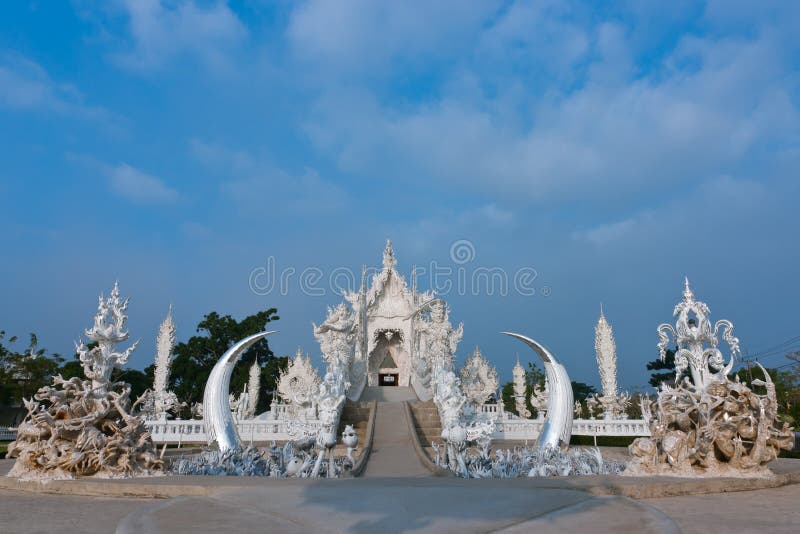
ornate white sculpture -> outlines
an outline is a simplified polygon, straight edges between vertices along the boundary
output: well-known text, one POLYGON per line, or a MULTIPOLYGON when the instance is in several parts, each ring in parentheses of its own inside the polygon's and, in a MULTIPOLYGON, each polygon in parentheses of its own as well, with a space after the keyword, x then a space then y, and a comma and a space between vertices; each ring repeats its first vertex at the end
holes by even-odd
POLYGON ((342 443, 346 446, 347 450, 347 455, 351 462, 354 461, 353 455, 353 451, 356 450, 359 441, 357 433, 352 425, 346 425, 344 430, 342 433, 342 443))
POLYGON ((114 368, 125 365, 130 355, 135 349, 139 342, 137 341, 123 352, 115 352, 116 344, 126 341, 129 336, 126 326, 127 317, 125 313, 130 299, 121 300, 117 282, 115 284, 109 297, 105 299, 101 293, 99 298, 98 311, 95 317, 93 328, 85 330, 85 336, 92 342, 97 343, 96 347, 89 349, 82 340, 76 346, 76 351, 83 366, 86 377, 92 380, 94 389, 100 394, 104 392, 109 383, 111 374, 114 368))
POLYGON ((480 349, 476 347, 473 355, 468 358, 460 372, 462 390, 469 402, 473 407, 477 407, 486 403, 492 395, 496 393, 499 383, 496 369, 490 366, 485 357, 481 354, 480 349))
POLYGON ((166 419, 168 414, 176 412, 182 405, 178 400, 174 392, 168 390, 172 357, 172 351, 174 347, 176 338, 176 329, 172 317, 172 307, 170 306, 167 316, 160 326, 156 345, 157 349, 155 361, 153 388, 144 392, 142 402, 142 412, 147 419, 166 419))
MULTIPOLYGON (((582 476, 589 475, 608 474, 612 475, 619 474, 625 467, 625 463, 605 460, 598 449, 563 450, 551 447, 538 448, 518 447, 511 449, 492 450, 489 443, 482 443, 476 451, 462 456, 462 469, 456 475, 466 478, 510 478, 525 477, 582 476)), ((441 448, 434 447, 437 465, 441 465, 441 448)))
POLYGON ((299 415, 301 409, 306 415, 310 415, 309 410, 313 411, 320 382, 319 376, 308 355, 303 356, 302 350, 299 346, 294 359, 290 360, 285 371, 281 371, 276 389, 283 401, 296 407, 295 413, 299 415))
POLYGON ((258 361, 254 361, 249 371, 248 392, 248 400, 247 409, 245 413, 245 418, 253 418, 256 413, 260 395, 261 379, 261 368, 258 363, 258 361))
POLYGON ((718 321, 712 330, 707 304, 695 300, 687 279, 682 300, 675 308, 676 326, 663 324, 658 327, 659 348, 664 359, 670 333, 674 336, 678 349, 676 353, 676 383, 674 387, 662 384, 656 401, 646 408, 643 401, 643 417, 650 420, 651 438, 637 438, 629 448, 633 457, 626 474, 672 474, 684 476, 738 476, 768 474, 766 463, 777 457, 780 449, 791 449, 794 443, 794 435, 789 425, 778 421, 775 387, 770 377, 762 367, 766 380, 753 380, 752 385, 766 388, 765 394, 758 394, 737 380, 727 378, 739 349, 738 339, 734 337, 732 324, 725 320, 718 321), (731 350, 731 356, 727 364, 718 347, 717 334, 720 328, 731 350), (690 376, 682 377, 688 369, 690 376))
MULTIPOLYGON (((318 327, 314 324, 314 334, 322 349, 324 358, 327 363, 327 371, 323 381, 320 385, 317 400, 318 414, 321 425, 317 438, 317 445, 326 449, 329 457, 328 465, 335 465, 333 449, 336 443, 336 434, 341 414, 346 398, 346 392, 350 387, 349 375, 350 365, 353 360, 353 344, 356 338, 353 314, 344 303, 334 308, 329 308, 326 320, 318 327)), ((318 456, 311 476, 318 476, 324 455, 322 453, 318 456)), ((328 469, 328 477, 336 476, 335 469, 328 469)))
POLYGON ((248 390, 248 385, 245 384, 241 393, 238 397, 231 393, 229 395, 229 400, 232 415, 238 420, 248 419, 247 409, 248 410, 250 396, 248 390))
POLYGON ((521 418, 531 418, 531 412, 527 409, 526 397, 527 383, 525 370, 521 365, 517 356, 517 361, 512 371, 513 381, 513 388, 516 411, 521 418))
POLYGON ((601 305, 600 317, 595 329, 595 347, 602 388, 602 395, 594 394, 593 405, 593 411, 597 408, 602 409, 604 418, 608 420, 625 418, 627 408, 630 403, 630 396, 626 393, 620 394, 617 387, 617 363, 616 348, 612 328, 606 319, 601 305))
POLYGON ((85 333, 90 340, 98 343, 97 347, 89 350, 82 341, 77 348, 88 381, 76 378, 65 380, 58 376, 54 377, 52 386, 45 386, 34 395, 34 399, 24 401, 28 412, 17 432, 17 440, 8 445, 8 456, 18 458, 8 476, 47 479, 80 476, 95 476, 108 477, 150 474, 160 471, 161 464, 142 418, 135 413, 137 405, 130 402, 130 386, 122 382, 109 382, 113 369, 125 363, 136 345, 121 353, 115 351, 115 344, 129 338, 125 328, 128 300, 121 301, 116 283, 110 297, 106 300, 101 296, 93 327, 85 333))
POLYGON ((548 381, 545 378, 544 386, 538 383, 533 385, 530 400, 531 405, 536 411, 536 418, 540 420, 545 418, 547 416, 550 394, 548 381))

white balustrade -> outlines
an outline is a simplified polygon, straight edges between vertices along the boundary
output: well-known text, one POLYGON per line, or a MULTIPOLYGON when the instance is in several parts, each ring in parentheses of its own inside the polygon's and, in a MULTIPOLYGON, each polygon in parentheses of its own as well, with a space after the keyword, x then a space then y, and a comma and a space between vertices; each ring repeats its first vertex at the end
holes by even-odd
MULTIPOLYGON (((239 435, 243 443, 261 443, 275 441, 286 441, 300 437, 304 433, 309 434, 315 432, 320 423, 315 419, 304 420, 295 416, 290 405, 280 404, 273 404, 271 410, 253 419, 235 421, 239 435)), ((145 422, 154 442, 158 444, 207 444, 207 438, 203 420, 156 420, 145 422)))
MULTIPOLYGON (((518 440, 534 440, 538 438, 544 423, 544 419, 529 419, 521 418, 504 410, 502 403, 495 404, 485 404, 479 407, 480 413, 496 417, 496 429, 491 439, 518 440)), ((616 420, 594 419, 573 419, 572 435, 601 436, 650 436, 649 426, 644 420, 620 419, 616 420)))

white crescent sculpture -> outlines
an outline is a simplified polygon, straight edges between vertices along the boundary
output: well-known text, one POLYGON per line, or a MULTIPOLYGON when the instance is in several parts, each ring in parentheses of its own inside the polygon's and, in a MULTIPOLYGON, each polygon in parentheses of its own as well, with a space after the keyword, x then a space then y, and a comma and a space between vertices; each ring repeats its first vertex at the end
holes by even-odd
POLYGON ((255 343, 276 331, 270 331, 251 335, 236 343, 227 351, 223 355, 215 365, 210 374, 205 388, 203 403, 204 424, 209 445, 216 441, 221 452, 232 450, 241 449, 241 441, 232 417, 229 398, 230 380, 234 366, 246 350, 255 343))
POLYGON ((508 332, 501 333, 513 337, 522 341, 532 348, 542 360, 549 386, 550 393, 547 405, 547 413, 542 432, 537 441, 537 448, 540 449, 548 447, 566 449, 570 442, 573 420, 573 395, 570 378, 565 368, 548 349, 536 341, 520 334, 508 332))

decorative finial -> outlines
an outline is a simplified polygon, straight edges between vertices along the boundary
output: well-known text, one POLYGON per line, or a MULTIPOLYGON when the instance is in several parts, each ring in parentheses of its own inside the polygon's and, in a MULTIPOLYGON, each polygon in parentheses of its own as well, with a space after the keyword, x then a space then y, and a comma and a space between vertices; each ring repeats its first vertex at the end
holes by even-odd
POLYGON ((683 293, 684 299, 684 300, 688 301, 693 300, 694 296, 694 295, 690 287, 690 282, 689 284, 688 276, 685 276, 685 288, 683 293))
POLYGON ((395 268, 397 262, 393 251, 391 240, 387 239, 386 246, 383 255, 383 264, 384 270, 390 270, 395 268))
POLYGON ((600 306, 600 317, 603 318, 604 318, 604 316, 603 305, 601 301, 600 306))

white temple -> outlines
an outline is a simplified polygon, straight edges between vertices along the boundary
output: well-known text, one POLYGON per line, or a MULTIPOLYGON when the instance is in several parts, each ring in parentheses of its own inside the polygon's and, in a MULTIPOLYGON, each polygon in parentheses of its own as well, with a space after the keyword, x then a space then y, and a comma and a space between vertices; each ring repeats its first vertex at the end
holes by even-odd
MULTIPOLYGON (((412 286, 410 290, 405 279, 396 269, 397 261, 390 241, 387 242, 383 255, 383 269, 373 276, 370 286, 366 287, 366 275, 362 275, 362 286, 359 292, 351 292, 345 296, 352 309, 355 320, 353 328, 356 334, 354 364, 350 370, 351 387, 348 391, 348 398, 355 400, 359 398, 365 386, 410 386, 421 400, 432 399, 433 393, 430 380, 433 360, 429 347, 432 341, 431 326, 439 317, 423 317, 427 309, 434 301, 432 292, 417 292, 415 276, 412 272, 412 286)), ((454 332, 460 340, 462 329, 461 324, 454 332)))

